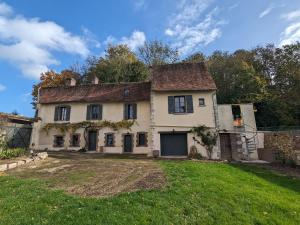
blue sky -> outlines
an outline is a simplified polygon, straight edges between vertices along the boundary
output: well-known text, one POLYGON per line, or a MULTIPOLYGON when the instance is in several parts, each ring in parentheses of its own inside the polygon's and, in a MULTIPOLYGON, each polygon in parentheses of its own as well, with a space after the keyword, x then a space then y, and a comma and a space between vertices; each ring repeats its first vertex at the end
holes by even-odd
POLYGON ((38 81, 40 73, 49 69, 59 71, 72 65, 77 62, 81 63, 89 55, 101 55, 108 43, 120 43, 127 44, 131 49, 135 50, 146 40, 158 39, 178 48, 183 57, 194 52, 199 51, 209 54, 216 50, 233 51, 240 48, 250 48, 272 42, 278 46, 300 40, 300 0, 260 0, 242 1, 226 0, 222 1, 212 0, 115 0, 108 1, 90 0, 29 0, 0 0, 0 112, 11 112, 15 110, 26 116, 33 116, 34 112, 30 104, 31 100, 30 92, 34 83, 38 81))

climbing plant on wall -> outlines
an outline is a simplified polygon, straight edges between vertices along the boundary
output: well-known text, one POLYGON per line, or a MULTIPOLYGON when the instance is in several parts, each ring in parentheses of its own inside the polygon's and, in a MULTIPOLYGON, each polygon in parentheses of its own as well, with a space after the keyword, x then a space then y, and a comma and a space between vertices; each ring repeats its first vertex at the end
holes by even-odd
POLYGON ((48 123, 44 125, 42 129, 48 134, 51 129, 55 129, 60 131, 62 133, 70 132, 75 133, 78 129, 82 128, 87 129, 97 129, 110 128, 114 130, 125 129, 129 129, 135 124, 135 120, 124 120, 116 122, 114 122, 105 120, 99 122, 85 121, 74 123, 48 123))
POLYGON ((198 140, 195 136, 194 139, 195 141, 205 147, 209 159, 211 159, 212 155, 213 147, 216 145, 217 141, 217 133, 213 131, 208 127, 204 126, 206 125, 200 125, 202 126, 193 127, 190 131, 200 138, 200 140, 198 140))

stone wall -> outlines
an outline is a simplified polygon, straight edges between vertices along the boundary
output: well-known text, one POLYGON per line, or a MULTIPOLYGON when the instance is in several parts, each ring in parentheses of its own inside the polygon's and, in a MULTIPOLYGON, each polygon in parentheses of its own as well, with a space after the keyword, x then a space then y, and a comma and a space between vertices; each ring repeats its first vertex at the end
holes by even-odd
POLYGON ((291 158, 296 161, 297 164, 300 165, 300 131, 295 131, 293 132, 263 132, 263 148, 259 149, 259 157, 260 159, 273 162, 277 160, 276 154, 277 155, 279 155, 283 153, 285 155, 290 158, 291 158))

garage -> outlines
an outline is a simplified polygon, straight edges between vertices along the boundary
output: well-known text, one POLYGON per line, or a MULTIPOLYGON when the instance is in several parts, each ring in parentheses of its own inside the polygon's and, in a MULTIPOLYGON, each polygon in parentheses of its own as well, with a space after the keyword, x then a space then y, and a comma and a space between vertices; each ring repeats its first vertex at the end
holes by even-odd
POLYGON ((185 133, 168 133, 166 134, 160 134, 161 146, 161 156, 185 156, 188 154, 187 147, 187 134, 185 133))

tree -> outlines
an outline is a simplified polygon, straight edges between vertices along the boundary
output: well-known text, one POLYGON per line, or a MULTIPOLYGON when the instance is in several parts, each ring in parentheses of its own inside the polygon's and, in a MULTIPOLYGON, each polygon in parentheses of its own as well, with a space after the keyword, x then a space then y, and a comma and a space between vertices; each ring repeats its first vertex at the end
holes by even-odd
POLYGON ((248 62, 245 58, 248 53, 248 58, 251 52, 243 52, 243 55, 239 52, 232 54, 225 52, 216 51, 212 55, 208 57, 206 64, 216 83, 218 89, 217 91, 218 103, 244 103, 261 101, 267 93, 265 88, 266 84, 264 78, 258 75, 255 70, 252 64, 248 62))
POLYGON ((189 56, 185 59, 184 58, 183 62, 188 63, 201 63, 206 61, 206 57, 202 52, 198 52, 198 53, 193 54, 189 56))
POLYGON ((167 44, 163 43, 159 41, 152 41, 150 42, 145 42, 144 45, 138 48, 138 55, 141 60, 148 66, 153 65, 157 65, 175 63, 179 58, 179 53, 177 49, 172 47, 167 44))
POLYGON ((89 58, 87 62, 86 69, 85 80, 89 80, 92 76, 96 75, 102 83, 111 83, 128 82, 132 82, 143 81, 147 79, 149 71, 145 64, 136 57, 135 53, 130 50, 126 45, 118 45, 114 46, 110 45, 107 50, 104 57, 97 58, 93 57, 89 58))
POLYGON ((40 78, 40 82, 37 84, 33 85, 32 93, 32 97, 33 101, 32 104, 34 109, 36 109, 36 105, 38 96, 38 91, 40 87, 53 87, 66 85, 66 81, 71 78, 74 77, 80 78, 80 75, 70 70, 64 70, 60 73, 57 73, 52 70, 41 74, 40 78))

